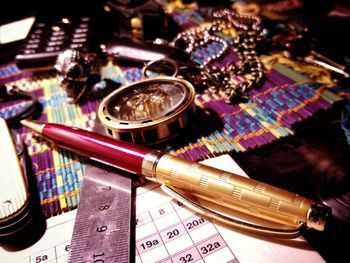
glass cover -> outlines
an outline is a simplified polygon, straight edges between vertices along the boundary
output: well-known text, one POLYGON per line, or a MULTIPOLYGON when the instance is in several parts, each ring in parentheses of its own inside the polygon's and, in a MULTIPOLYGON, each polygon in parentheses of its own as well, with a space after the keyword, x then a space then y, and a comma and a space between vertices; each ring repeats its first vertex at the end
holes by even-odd
POLYGON ((147 82, 140 83, 136 86, 130 86, 111 98, 107 106, 107 110, 109 114, 118 119, 128 121, 140 121, 148 119, 156 119, 164 116, 168 114, 178 107, 183 102, 185 95, 185 86, 181 83, 168 80, 159 80, 161 81, 147 82))

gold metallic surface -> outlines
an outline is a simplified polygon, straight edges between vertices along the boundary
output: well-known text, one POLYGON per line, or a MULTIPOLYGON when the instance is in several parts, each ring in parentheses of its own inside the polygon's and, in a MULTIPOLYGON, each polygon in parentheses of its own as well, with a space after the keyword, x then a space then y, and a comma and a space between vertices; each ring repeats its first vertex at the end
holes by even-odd
POLYGON ((168 70, 170 70, 172 74, 167 74, 167 76, 171 76, 174 77, 178 75, 179 69, 179 65, 173 59, 164 58, 157 60, 148 62, 143 68, 142 71, 142 75, 147 78, 151 77, 148 72, 149 71, 154 71, 160 74, 161 75, 162 74, 161 69, 162 68, 168 70))
POLYGON ((321 212, 315 213, 313 201, 285 190, 238 175, 201 164, 178 158, 168 154, 164 154, 159 159, 154 167, 153 175, 158 183, 181 189, 192 195, 227 208, 257 217, 266 220, 294 228, 299 228, 301 224, 305 223, 309 227, 322 231, 325 223, 322 212, 325 207, 321 205, 319 208, 321 212), (313 214, 319 214, 319 218, 309 216, 313 214))
POLYGON ((20 123, 24 126, 40 134, 42 134, 44 128, 44 124, 38 123, 31 121, 25 120, 21 120, 20 123))
POLYGON ((140 144, 151 144, 161 142, 175 135, 189 123, 189 115, 193 113, 195 108, 194 103, 194 97, 195 93, 194 88, 190 83, 182 79, 171 77, 156 77, 147 79, 121 87, 107 96, 101 103, 98 110, 98 117, 109 133, 116 139, 129 141, 140 144), (161 90, 152 94, 139 92, 140 88, 149 85, 157 85, 157 83, 173 83, 181 93, 176 95, 182 99, 175 103, 170 95, 163 94, 161 90), (113 116, 108 110, 111 106, 112 101, 123 101, 123 108, 119 105, 114 108, 119 108, 118 116, 113 116), (138 89, 135 95, 127 97, 125 94, 130 94, 134 89, 138 89))
POLYGON ((135 29, 142 29, 142 22, 140 18, 138 17, 133 17, 132 19, 131 17, 130 23, 132 28, 135 29))
POLYGON ((198 201, 198 197, 191 196, 188 192, 183 191, 180 189, 165 185, 161 185, 161 189, 170 196, 179 201, 187 207, 204 216, 223 223, 226 225, 235 227, 237 229, 247 231, 256 234, 261 234, 265 236, 271 236, 283 238, 294 238, 300 236, 300 231, 304 223, 301 223, 299 227, 296 228, 274 223, 270 221, 259 219, 246 214, 240 213, 232 209, 220 207, 211 201, 211 203, 207 202, 203 205, 203 200, 198 201))
POLYGON ((157 164, 158 161, 163 154, 157 151, 153 151, 149 153, 148 153, 143 160, 142 165, 142 175, 148 179, 149 180, 155 182, 157 182, 157 180, 155 172, 154 172, 156 168, 157 164))

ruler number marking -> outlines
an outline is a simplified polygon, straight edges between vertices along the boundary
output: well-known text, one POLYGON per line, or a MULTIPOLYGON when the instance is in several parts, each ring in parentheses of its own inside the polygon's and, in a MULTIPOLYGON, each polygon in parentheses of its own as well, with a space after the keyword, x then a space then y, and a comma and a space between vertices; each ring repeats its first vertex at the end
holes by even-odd
POLYGON ((93 254, 93 263, 104 263, 104 259, 102 258, 97 258, 100 257, 104 257, 105 255, 103 251, 102 253, 98 254, 93 254))
MULTIPOLYGON (((115 202, 115 200, 122 200, 129 198, 123 191, 115 191, 114 184, 123 186, 128 190, 131 184, 130 178, 126 183, 122 180, 118 179, 117 173, 102 172, 98 169, 94 169, 88 166, 87 172, 86 172, 82 189, 82 196, 85 196, 81 201, 77 214, 73 236, 71 244, 73 244, 73 249, 69 249, 70 254, 68 262, 73 263, 79 260, 85 260, 82 262, 99 263, 107 263, 109 257, 130 252, 122 247, 110 252, 111 241, 120 240, 114 236, 118 234, 114 230, 114 226, 117 225, 118 220, 114 221, 115 213, 119 213, 119 209, 129 211, 128 202, 123 203, 119 202, 115 202)), ((44 262, 42 257, 40 261, 44 262)), ((121 242, 125 242, 124 238, 121 242)))
POLYGON ((100 211, 107 210, 108 210, 110 206, 107 204, 103 205, 102 204, 99 208, 100 211))
POLYGON ((107 230, 107 226, 103 225, 104 226, 97 227, 96 230, 98 232, 103 232, 107 230))
MULTIPOLYGON (((110 207, 110 205, 108 204, 103 204, 97 209, 100 211, 104 211, 109 209, 110 207)), ((105 225, 103 225, 96 228, 97 233, 98 232, 104 232, 109 228, 105 225)), ((103 185, 102 190, 111 190, 111 186, 104 186, 103 185)), ((95 258, 95 253, 94 256, 95 258)))

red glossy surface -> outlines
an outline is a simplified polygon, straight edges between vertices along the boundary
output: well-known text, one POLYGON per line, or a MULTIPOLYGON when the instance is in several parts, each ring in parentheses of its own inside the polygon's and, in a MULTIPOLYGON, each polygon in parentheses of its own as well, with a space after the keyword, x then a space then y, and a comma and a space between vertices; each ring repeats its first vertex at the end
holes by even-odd
POLYGON ((81 155, 96 159, 108 163, 121 169, 127 171, 141 175, 142 162, 146 154, 152 150, 137 145, 115 140, 115 139, 95 133, 87 131, 58 124, 46 124, 43 130, 43 135, 61 147, 72 151, 81 155))

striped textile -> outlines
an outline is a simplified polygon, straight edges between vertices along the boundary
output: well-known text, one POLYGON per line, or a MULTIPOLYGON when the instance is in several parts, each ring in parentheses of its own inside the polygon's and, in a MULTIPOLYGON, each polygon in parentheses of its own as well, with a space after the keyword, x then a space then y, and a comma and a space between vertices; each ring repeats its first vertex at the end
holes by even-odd
MULTIPOLYGON (((251 90, 247 94, 248 100, 237 104, 227 104, 219 94, 197 94, 195 102, 199 112, 191 122, 191 128, 185 131, 177 139, 159 147, 172 154, 192 160, 200 160, 226 153, 237 154, 265 145, 294 134, 293 126, 310 118, 317 112, 330 109, 334 103, 342 99, 333 92, 336 87, 328 84, 314 82, 285 66, 276 62, 266 73, 262 86, 251 90)), ((45 215, 50 217, 75 208, 79 201, 80 188, 84 174, 84 159, 76 154, 63 150, 36 136, 24 127, 18 129, 28 149, 40 193, 41 204, 45 215)), ((1 84, 16 85, 20 88, 33 93, 39 100, 43 106, 43 111, 39 120, 70 125, 86 129, 92 129, 96 115, 96 111, 101 100, 100 98, 92 98, 80 104, 67 104, 65 91, 59 86, 55 75, 36 75, 20 72, 15 64, 11 63, 0 67, 0 78, 1 84)), ((104 69, 103 76, 123 84, 130 83, 141 79, 142 73, 140 68, 130 67, 120 67, 108 64, 104 69)), ((195 9, 172 7, 171 14, 176 22, 185 29, 206 22, 195 9)), ((0 102, 0 116, 5 118, 14 114, 24 106, 22 101, 0 102)), ((198 51, 195 57, 199 62, 214 51, 218 47, 213 45, 198 51)), ((228 54, 228 58, 221 63, 225 63, 230 59, 234 59, 235 54, 228 54)))

